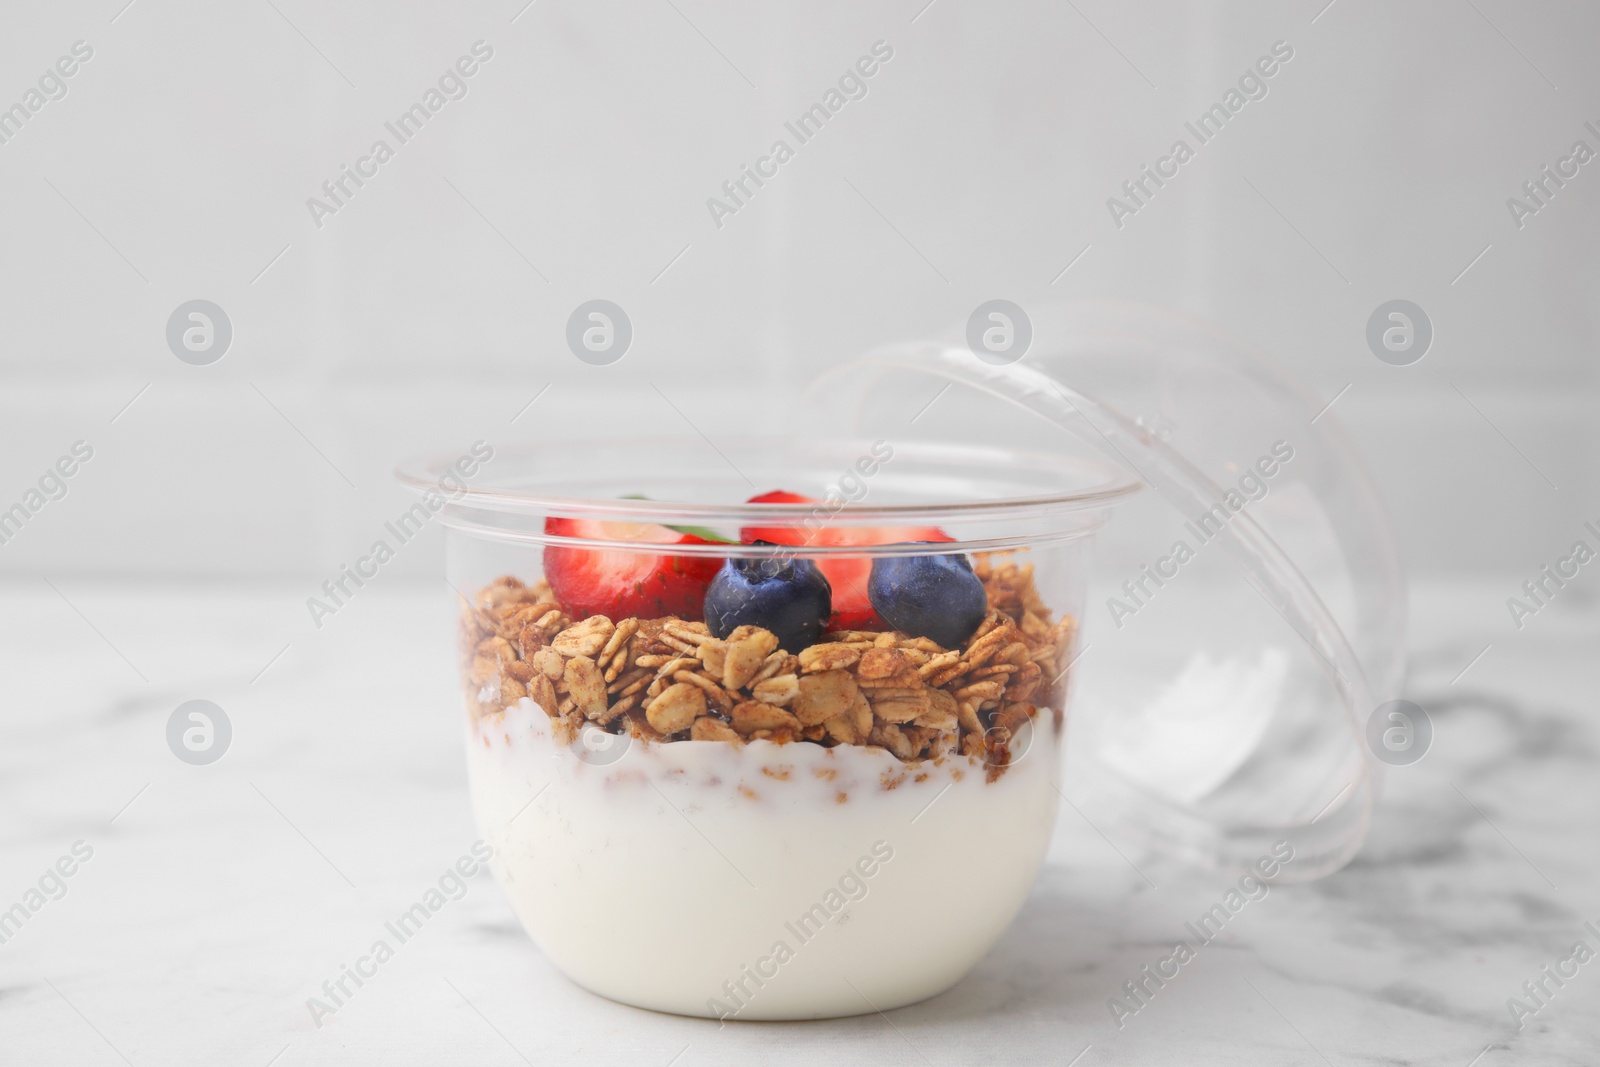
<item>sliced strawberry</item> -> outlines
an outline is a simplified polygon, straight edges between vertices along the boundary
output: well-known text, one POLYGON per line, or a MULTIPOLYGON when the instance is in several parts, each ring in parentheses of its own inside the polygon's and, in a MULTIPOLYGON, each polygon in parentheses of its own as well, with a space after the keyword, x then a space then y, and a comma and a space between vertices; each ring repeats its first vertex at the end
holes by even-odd
POLYGON ((550 518, 546 520, 545 533, 568 537, 640 543, 641 550, 589 549, 550 545, 544 551, 545 575, 557 600, 568 613, 579 619, 602 613, 614 619, 629 617, 656 618, 672 615, 689 620, 700 621, 707 585, 721 567, 722 559, 708 556, 678 556, 646 550, 647 545, 711 544, 715 542, 661 525, 550 518))
MULTIPOLYGON (((742 527, 740 533, 742 542, 748 544, 759 540, 782 545, 794 545, 808 543, 804 540, 810 532, 803 525, 768 527, 762 526, 742 527)), ((813 498, 781 490, 774 490, 751 498, 746 502, 757 504, 797 504, 820 503, 813 498)), ((814 526, 821 522, 821 515, 812 522, 814 526)))
MULTIPOLYGON (((870 546, 909 542, 947 542, 955 540, 937 527, 856 527, 833 523, 825 508, 792 526, 750 526, 741 529, 741 540, 747 544, 759 540, 781 545, 802 546, 870 546)), ((815 560, 832 588, 832 618, 828 630, 882 631, 889 628, 878 616, 868 599, 867 590, 872 568, 871 557, 864 555, 859 557, 820 557, 815 560)), ((822 503, 812 498, 780 490, 752 497, 748 503, 776 503, 789 504, 822 503)))

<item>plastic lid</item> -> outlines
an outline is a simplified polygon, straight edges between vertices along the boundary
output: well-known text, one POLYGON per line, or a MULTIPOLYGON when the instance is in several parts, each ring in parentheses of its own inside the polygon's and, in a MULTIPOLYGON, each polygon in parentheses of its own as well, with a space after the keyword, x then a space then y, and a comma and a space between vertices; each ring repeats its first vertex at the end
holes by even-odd
POLYGON ((906 377, 940 377, 946 384, 912 422, 932 436, 1022 434, 1017 408, 1041 418, 1061 450, 1091 451, 1139 476, 1152 491, 1124 503, 1100 535, 1075 680, 1063 790, 1084 817, 1152 863, 1171 858, 1232 871, 1254 864, 1285 840, 1295 849, 1279 878, 1304 881, 1336 870, 1355 854, 1365 837, 1378 787, 1378 767, 1363 737, 1376 702, 1394 695, 1404 673, 1405 589, 1396 541, 1369 475, 1324 403, 1237 340, 1202 322, 1134 304, 1076 303, 1045 310, 1032 320, 1032 345, 1019 361, 1000 365, 979 358, 964 340, 891 345, 817 379, 800 409, 865 422, 906 397, 906 377), (999 401, 1009 416, 985 419, 967 398, 999 401))

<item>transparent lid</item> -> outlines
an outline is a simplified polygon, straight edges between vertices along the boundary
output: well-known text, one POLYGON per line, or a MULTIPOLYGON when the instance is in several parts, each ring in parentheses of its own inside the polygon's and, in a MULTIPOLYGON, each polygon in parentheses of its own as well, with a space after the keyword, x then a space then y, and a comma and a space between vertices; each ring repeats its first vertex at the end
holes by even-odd
POLYGON ((1028 350, 1015 362, 1000 362, 963 338, 886 346, 813 382, 797 411, 799 419, 826 419, 855 431, 1035 445, 1108 459, 1141 478, 1150 490, 1122 503, 1100 536, 1077 667, 1063 791, 1087 820, 1155 864, 1168 859, 1231 870, 1254 864, 1286 840, 1295 851, 1279 878, 1299 881, 1327 874, 1349 860, 1364 841, 1378 787, 1377 765, 1363 738, 1376 702, 1395 696, 1404 672, 1405 589, 1397 544, 1371 479, 1326 404, 1239 341, 1203 322, 1137 304, 1071 303, 1036 311, 1028 350))

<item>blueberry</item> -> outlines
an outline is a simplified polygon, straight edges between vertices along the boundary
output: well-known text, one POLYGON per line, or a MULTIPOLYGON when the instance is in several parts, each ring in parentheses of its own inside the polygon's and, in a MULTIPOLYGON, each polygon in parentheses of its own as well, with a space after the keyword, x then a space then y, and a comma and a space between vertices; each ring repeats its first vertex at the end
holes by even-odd
POLYGON ((931 639, 946 649, 959 648, 976 630, 988 612, 986 590, 963 553, 918 556, 885 556, 874 559, 867 591, 871 604, 883 620, 900 632, 931 639))
POLYGON ((741 624, 766 628, 778 637, 780 648, 792 653, 810 646, 820 638, 831 615, 831 585, 813 562, 806 559, 763 558, 728 558, 709 585, 704 602, 704 619, 714 637, 725 638, 741 624))

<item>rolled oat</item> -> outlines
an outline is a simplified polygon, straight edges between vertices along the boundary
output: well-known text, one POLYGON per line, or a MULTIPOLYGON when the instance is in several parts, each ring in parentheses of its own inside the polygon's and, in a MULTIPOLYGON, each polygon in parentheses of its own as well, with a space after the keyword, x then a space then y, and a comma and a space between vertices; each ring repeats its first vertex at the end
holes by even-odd
POLYGON ((797 654, 781 648, 774 633, 747 625, 718 640, 703 623, 673 618, 570 618, 542 581, 530 587, 509 576, 489 584, 461 612, 462 675, 469 709, 476 716, 493 716, 522 699, 530 699, 552 718, 558 739, 571 741, 586 722, 653 742, 687 740, 740 744, 755 740, 877 746, 910 763, 957 753, 984 758, 993 777, 1010 759, 1013 733, 1046 706, 1059 718, 1066 662, 1076 637, 1076 619, 1055 619, 1036 593, 1031 565, 979 554, 972 562, 987 591, 990 611, 961 648, 944 648, 929 639, 891 632, 836 631, 797 654))

